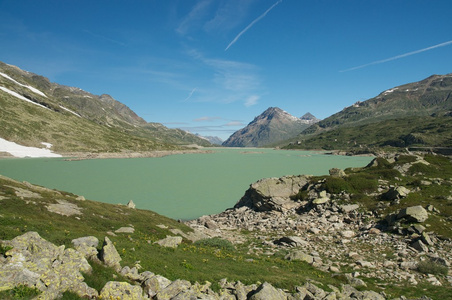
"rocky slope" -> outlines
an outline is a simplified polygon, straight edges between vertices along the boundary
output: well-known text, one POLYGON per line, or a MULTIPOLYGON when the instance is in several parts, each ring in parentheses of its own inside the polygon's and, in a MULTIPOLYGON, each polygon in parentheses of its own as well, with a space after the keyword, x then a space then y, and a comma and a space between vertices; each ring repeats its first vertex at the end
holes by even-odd
POLYGON ((375 185, 363 182, 357 183, 352 171, 332 169, 329 177, 291 176, 264 179, 252 184, 249 189, 235 207, 220 214, 202 217, 187 224, 209 236, 221 236, 237 243, 245 243, 244 237, 236 231, 246 232, 256 241, 249 246, 249 252, 265 256, 275 255, 283 249, 287 252, 286 259, 306 262, 322 270, 343 275, 353 287, 367 286, 368 279, 375 278, 379 287, 408 284, 412 286, 427 284, 452 287, 452 271, 450 263, 452 259, 452 239, 446 228, 451 220, 450 202, 452 198, 451 181, 447 174, 446 179, 425 177, 425 170, 415 187, 405 181, 421 168, 433 165, 420 156, 413 156, 409 160, 401 156, 390 156, 376 159, 367 167, 367 177, 377 173, 391 175, 375 181, 375 185), (356 186, 354 194, 342 183, 354 181, 356 186), (433 195, 433 190, 438 190, 441 195, 433 195), (396 181, 387 180, 395 174, 396 181), (428 191, 429 196, 422 196, 424 191, 428 191), (361 186, 362 191, 358 193, 357 186, 361 186))
POLYGON ((258 116, 244 128, 237 131, 228 138, 222 145, 230 147, 259 147, 279 142, 295 136, 312 124, 318 121, 315 117, 308 113, 301 118, 295 117, 277 107, 271 107, 258 116))
POLYGON ((171 149, 178 145, 196 144, 206 146, 211 145, 208 141, 181 130, 167 128, 161 124, 155 123, 148 123, 136 114, 129 108, 106 94, 98 96, 74 87, 64 86, 51 82, 46 78, 0 62, 0 100, 2 117, 0 121, 1 130, 0 137, 19 144, 29 146, 40 146, 41 141, 54 145, 54 151, 94 151, 113 152, 133 150, 171 149))

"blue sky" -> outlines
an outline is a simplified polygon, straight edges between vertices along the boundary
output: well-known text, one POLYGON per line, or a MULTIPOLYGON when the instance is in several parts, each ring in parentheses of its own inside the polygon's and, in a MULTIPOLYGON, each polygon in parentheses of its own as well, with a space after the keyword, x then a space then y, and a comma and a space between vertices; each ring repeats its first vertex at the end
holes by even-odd
POLYGON ((0 60, 46 77, 57 83, 81 88, 94 94, 108 94, 128 106, 147 121, 161 123, 172 128, 178 127, 203 135, 215 135, 225 139, 235 131, 243 127, 270 106, 276 106, 298 117, 309 111, 319 118, 325 118, 356 102, 371 98, 383 91, 398 85, 423 79, 431 75, 452 73, 452 1, 448 0, 278 0, 137 0, 133 1, 73 0, 0 0, 0 60))

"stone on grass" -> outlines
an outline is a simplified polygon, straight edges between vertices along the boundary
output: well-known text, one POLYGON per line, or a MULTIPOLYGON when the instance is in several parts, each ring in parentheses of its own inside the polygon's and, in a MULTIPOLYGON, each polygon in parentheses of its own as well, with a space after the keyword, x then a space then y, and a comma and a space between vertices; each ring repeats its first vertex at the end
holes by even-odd
POLYGON ((182 237, 178 236, 168 236, 164 239, 160 240, 154 243, 158 244, 163 247, 176 248, 182 241, 183 240, 182 237))
POLYGON ((291 252, 285 256, 285 259, 292 261, 295 260, 304 261, 310 264, 312 264, 314 261, 314 257, 302 251, 295 251, 291 252))
POLYGON ((126 282, 122 282, 110 281, 105 284, 100 293, 100 297, 103 299, 115 299, 134 300, 138 300, 147 299, 143 296, 143 292, 140 286, 132 285, 126 282))
POLYGON ((102 249, 100 253, 100 260, 106 265, 110 267, 112 267, 119 272, 121 268, 120 264, 121 258, 114 245, 108 237, 106 236, 104 240, 103 246, 102 249))
POLYGON ((264 282, 264 283, 260 285, 254 293, 248 298, 251 300, 286 300, 287 298, 286 294, 282 291, 278 289, 277 289, 270 284, 266 282, 264 282))
POLYGON ((414 206, 401 209, 398 214, 397 217, 399 219, 405 219, 410 222, 416 222, 421 223, 427 220, 428 216, 427 212, 422 206, 418 205, 419 206, 414 206))

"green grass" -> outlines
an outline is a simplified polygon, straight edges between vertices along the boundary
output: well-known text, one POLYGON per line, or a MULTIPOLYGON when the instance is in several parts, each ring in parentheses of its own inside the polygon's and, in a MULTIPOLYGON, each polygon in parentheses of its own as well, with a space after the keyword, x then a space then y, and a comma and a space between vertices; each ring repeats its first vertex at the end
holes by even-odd
MULTIPOLYGON (((7 198, 0 202, 0 239, 9 240, 28 231, 36 231, 44 238, 56 244, 72 247, 71 240, 79 237, 91 235, 96 236, 101 244, 108 231, 114 231, 124 226, 133 226, 136 232, 126 234, 120 233, 115 236, 109 236, 122 258, 121 265, 133 267, 138 264, 142 267, 139 272, 147 270, 166 277, 171 280, 182 279, 201 283, 208 281, 213 283, 213 288, 218 289, 217 282, 223 278, 248 284, 267 281, 277 287, 293 291, 295 286, 299 286, 311 278, 325 285, 330 284, 338 286, 344 283, 344 278, 320 271, 305 263, 285 260, 282 252, 269 257, 248 254, 249 247, 260 242, 255 239, 254 233, 243 231, 248 241, 241 245, 233 245, 224 239, 216 238, 202 240, 195 243, 185 240, 175 249, 161 247, 153 242, 173 234, 168 230, 172 228, 188 232, 192 230, 183 224, 150 211, 128 208, 124 206, 108 204, 88 200, 84 201, 75 201, 76 195, 49 190, 35 192, 41 195, 41 199, 26 199, 37 204, 28 203, 16 196, 14 187, 27 188, 23 184, 0 177, 0 195, 7 198), (56 203, 56 199, 64 199, 81 207, 83 215, 68 217, 49 212, 45 206, 51 203, 56 203), (159 224, 166 225, 168 229, 159 228, 159 224)), ((430 225, 428 230, 452 239, 451 226, 452 207, 451 201, 446 199, 452 194, 452 185, 449 180, 452 176, 452 164, 449 159, 437 156, 428 156, 424 158, 431 163, 429 174, 443 179, 442 184, 420 185, 425 176, 414 173, 403 178, 398 172, 391 171, 395 165, 402 162, 413 161, 412 157, 403 157, 393 164, 379 158, 379 166, 361 169, 347 169, 345 178, 334 178, 326 176, 312 177, 312 183, 324 181, 325 188, 334 193, 345 190, 351 193, 351 202, 360 204, 362 210, 375 210, 379 201, 378 197, 367 194, 375 191, 377 179, 386 179, 388 185, 405 184, 413 191, 416 186, 420 190, 412 192, 398 204, 386 208, 380 212, 383 216, 408 206, 433 204, 441 213, 430 213, 426 223, 430 225)), ((380 290, 383 286, 386 292, 391 295, 420 296, 426 294, 434 298, 447 294, 451 290, 448 286, 434 287, 423 285, 407 287, 403 285, 384 286, 376 280, 368 279, 368 287, 380 290)), ((107 281, 112 280, 114 271, 93 263, 93 274, 85 274, 86 282, 99 291, 107 281)), ((301 198, 307 195, 305 190, 297 196, 301 198)), ((70 293, 64 295, 70 299, 75 299, 70 293)), ((0 253, 6 252, 8 248, 2 247, 0 253)))
POLYGON ((6 300, 18 299, 22 299, 26 300, 35 298, 37 296, 41 293, 38 289, 29 287, 24 285, 18 285, 12 289, 0 292, 0 298, 6 300))

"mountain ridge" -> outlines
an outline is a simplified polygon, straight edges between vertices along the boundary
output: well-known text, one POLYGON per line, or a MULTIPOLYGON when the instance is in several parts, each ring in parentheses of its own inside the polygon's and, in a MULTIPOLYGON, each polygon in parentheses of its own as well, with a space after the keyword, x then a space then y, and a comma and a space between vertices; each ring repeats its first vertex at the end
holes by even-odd
POLYGON ((293 137, 313 123, 317 121, 317 119, 309 113, 304 115, 304 119, 296 117, 277 107, 270 107, 256 117, 245 127, 237 131, 228 138, 222 145, 230 147, 260 147, 276 143, 283 140, 293 137))
POLYGON ((179 129, 170 129, 159 123, 146 122, 127 106, 107 94, 95 95, 76 87, 71 87, 51 82, 46 77, 22 70, 17 67, 0 62, 0 101, 2 105, 2 116, 0 124, 3 129, 0 136, 5 139, 26 146, 33 146, 40 147, 42 142, 54 144, 53 150, 63 152, 104 152, 145 151, 161 149, 175 149, 180 148, 184 145, 196 144, 202 146, 212 146, 209 142, 194 135, 179 129), (48 111, 43 113, 42 109, 47 107, 48 111), (27 102, 35 105, 30 106, 27 102))

